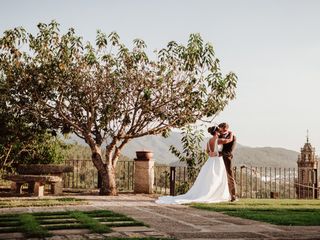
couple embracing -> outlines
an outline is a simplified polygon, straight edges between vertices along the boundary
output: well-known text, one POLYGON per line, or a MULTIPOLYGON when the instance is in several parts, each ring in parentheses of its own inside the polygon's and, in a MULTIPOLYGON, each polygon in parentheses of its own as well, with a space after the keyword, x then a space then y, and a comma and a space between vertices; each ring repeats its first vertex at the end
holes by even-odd
POLYGON ((182 195, 174 196, 164 196, 159 198, 155 203, 164 204, 182 204, 194 202, 211 203, 230 201, 236 201, 236 189, 234 176, 232 166, 233 151, 236 143, 236 138, 233 133, 229 131, 229 127, 227 123, 222 123, 217 126, 209 127, 208 131, 212 136, 207 145, 207 151, 209 158, 202 167, 193 185, 188 192, 182 195))

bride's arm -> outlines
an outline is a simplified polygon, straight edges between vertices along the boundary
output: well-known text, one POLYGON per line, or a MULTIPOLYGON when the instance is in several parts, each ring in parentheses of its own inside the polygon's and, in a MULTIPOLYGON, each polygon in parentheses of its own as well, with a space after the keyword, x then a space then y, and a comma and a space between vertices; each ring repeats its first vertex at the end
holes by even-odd
POLYGON ((218 144, 225 144, 229 143, 233 141, 233 132, 230 132, 230 134, 228 138, 219 138, 218 140, 218 144))

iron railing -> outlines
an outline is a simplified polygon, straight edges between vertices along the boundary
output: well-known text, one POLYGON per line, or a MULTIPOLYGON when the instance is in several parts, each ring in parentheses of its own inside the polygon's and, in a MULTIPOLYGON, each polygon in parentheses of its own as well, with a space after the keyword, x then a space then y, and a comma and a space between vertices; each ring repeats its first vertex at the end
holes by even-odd
MULTIPOLYGON (((283 168, 240 166, 234 168, 237 191, 237 195, 241 198, 319 198, 319 194, 320 190, 318 185, 319 181, 319 175, 314 182, 306 184, 301 184, 296 168, 283 168)), ((158 165, 156 164, 154 168, 154 192, 158 194, 167 195, 176 195, 186 192, 192 184, 192 181, 188 179, 187 168, 183 166, 176 166, 158 165)), ((74 166, 74 172, 65 174, 64 179, 64 188, 91 189, 98 188, 98 173, 91 160, 68 160, 64 164, 74 166)), ((134 181, 134 161, 119 161, 116 168, 116 178, 118 190, 124 192, 133 191, 134 181)))
MULTIPOLYGON (((299 184, 300 180, 298 176, 296 168, 276 168, 266 167, 236 166, 234 168, 237 192, 238 197, 243 198, 319 198, 320 189, 317 184, 319 180, 305 184, 299 184)), ((175 167, 161 166, 161 168, 155 167, 159 169, 155 175, 155 192, 160 194, 171 195, 177 195, 186 192, 192 184, 192 181, 188 181, 187 171, 187 167, 175 167)))
MULTIPOLYGON (((96 168, 93 164, 92 160, 83 160, 77 159, 75 160, 66 160, 65 163, 67 165, 73 166, 74 170, 73 172, 65 174, 63 179, 64 183, 64 188, 81 189, 94 189, 98 188, 98 173, 96 168)), ((133 191, 133 173, 134 161, 118 161, 116 169, 116 180, 118 191, 133 191)))

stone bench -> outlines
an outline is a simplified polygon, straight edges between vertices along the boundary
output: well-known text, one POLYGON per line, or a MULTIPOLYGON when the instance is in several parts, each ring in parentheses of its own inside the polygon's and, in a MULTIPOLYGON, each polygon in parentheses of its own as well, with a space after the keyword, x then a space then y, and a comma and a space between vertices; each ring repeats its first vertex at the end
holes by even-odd
POLYGON ((73 167, 69 166, 53 164, 31 164, 29 165, 18 165, 16 169, 18 174, 14 175, 6 175, 1 178, 12 181, 11 190, 17 193, 22 193, 21 186, 26 183, 28 184, 28 192, 33 194, 36 196, 44 196, 44 184, 51 184, 51 193, 54 195, 58 195, 62 194, 63 187, 62 182, 63 173, 69 172, 73 172, 73 167))
POLYGON ((44 185, 47 184, 51 184, 51 188, 52 194, 57 195, 61 194, 62 192, 62 188, 61 181, 62 183, 62 178, 58 176, 42 175, 5 175, 7 176, 3 176, 3 179, 12 181, 11 188, 11 190, 17 193, 22 193, 22 191, 21 186, 25 183, 29 184, 28 185, 28 193, 32 193, 36 196, 43 196, 44 194, 44 185))

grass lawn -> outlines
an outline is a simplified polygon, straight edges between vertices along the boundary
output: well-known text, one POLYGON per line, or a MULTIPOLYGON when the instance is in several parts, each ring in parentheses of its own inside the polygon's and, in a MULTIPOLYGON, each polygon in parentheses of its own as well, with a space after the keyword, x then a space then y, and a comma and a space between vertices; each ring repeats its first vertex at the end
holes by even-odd
POLYGON ((52 206, 71 205, 82 205, 89 204, 85 201, 80 199, 72 198, 68 197, 70 198, 50 198, 30 199, 4 199, 0 200, 0 208, 24 207, 44 207, 48 206, 48 207, 52 206))
POLYGON ((212 211, 222 212, 228 215, 233 216, 265 222, 278 225, 307 226, 320 226, 320 200, 308 200, 286 199, 241 199, 237 202, 233 203, 225 203, 209 204, 199 203, 191 204, 192 207, 212 211))
MULTIPOLYGON (((53 233, 49 230, 77 229, 88 229, 92 233, 108 233, 112 232, 112 227, 128 226, 126 227, 135 226, 146 226, 145 224, 134 219, 121 214, 106 210, 87 211, 53 212, 39 212, 33 213, 11 214, 6 214, 0 215, 0 233, 10 233, 19 232, 23 233, 25 237, 38 238, 50 237, 53 233)), ((143 239, 147 240, 160 239, 166 239, 164 238, 111 238, 107 237, 106 239, 111 239, 115 240, 120 239, 143 239)))

